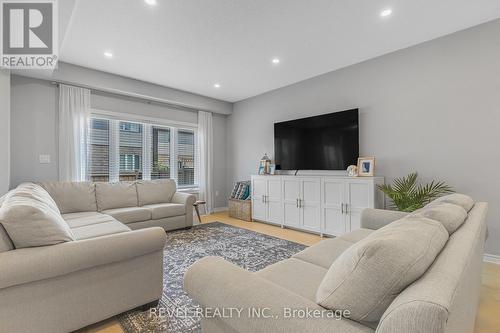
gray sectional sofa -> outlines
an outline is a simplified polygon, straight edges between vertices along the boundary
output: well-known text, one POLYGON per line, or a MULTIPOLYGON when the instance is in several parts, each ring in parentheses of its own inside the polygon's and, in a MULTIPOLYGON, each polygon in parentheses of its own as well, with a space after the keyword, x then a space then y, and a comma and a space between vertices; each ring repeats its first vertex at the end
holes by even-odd
POLYGON ((196 197, 192 195, 177 192, 173 180, 113 183, 90 183, 50 182, 38 184, 24 183, 0 199, 0 332, 27 332, 52 333, 72 331, 159 299, 163 289, 163 250, 166 239, 165 230, 191 227, 193 219, 192 207, 196 197))
POLYGON ((218 257, 206 257, 193 264, 184 277, 184 289, 207 311, 214 314, 214 309, 241 309, 241 314, 230 316, 208 316, 202 320, 202 332, 266 332, 405 333, 473 333, 476 310, 478 303, 483 250, 487 231, 485 220, 488 204, 474 201, 464 195, 452 195, 438 200, 412 214, 374 209, 362 211, 362 228, 336 238, 324 240, 287 259, 253 274, 218 257))

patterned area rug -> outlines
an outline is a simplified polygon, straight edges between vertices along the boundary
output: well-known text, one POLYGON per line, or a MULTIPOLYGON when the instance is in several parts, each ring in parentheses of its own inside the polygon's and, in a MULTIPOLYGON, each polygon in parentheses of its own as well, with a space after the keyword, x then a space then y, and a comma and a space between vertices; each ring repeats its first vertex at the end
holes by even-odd
POLYGON ((130 311, 117 317, 125 332, 130 333, 169 333, 173 332, 186 333, 201 332, 200 323, 200 318, 192 316, 180 316, 174 315, 194 308, 198 306, 183 290, 183 276, 188 267, 197 260, 206 256, 219 256, 249 271, 258 271, 269 265, 288 258, 299 251, 303 250, 306 246, 217 222, 195 226, 189 230, 183 230, 167 232, 167 240, 164 255, 164 285, 163 294, 157 309, 169 314, 161 318, 150 316, 150 312, 130 311))

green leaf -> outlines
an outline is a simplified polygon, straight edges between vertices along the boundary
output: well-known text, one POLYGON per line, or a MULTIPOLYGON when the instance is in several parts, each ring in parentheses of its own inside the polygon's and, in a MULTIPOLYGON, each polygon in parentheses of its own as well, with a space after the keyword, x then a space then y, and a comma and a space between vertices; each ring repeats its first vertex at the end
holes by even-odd
POLYGON ((423 207, 430 202, 439 197, 454 192, 453 188, 441 181, 439 182, 433 181, 425 185, 417 184, 418 175, 416 171, 406 176, 394 179, 393 185, 388 184, 378 185, 378 187, 391 201, 390 206, 391 208, 406 212, 412 212, 423 207))

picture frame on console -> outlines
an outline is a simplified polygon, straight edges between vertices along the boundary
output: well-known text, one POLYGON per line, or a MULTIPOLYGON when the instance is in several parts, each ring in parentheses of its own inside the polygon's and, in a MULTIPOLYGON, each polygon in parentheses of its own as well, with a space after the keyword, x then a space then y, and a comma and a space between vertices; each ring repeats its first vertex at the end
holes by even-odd
POLYGON ((358 160, 357 166, 358 172, 358 176, 363 177, 373 177, 374 175, 375 163, 375 157, 359 157, 358 160))

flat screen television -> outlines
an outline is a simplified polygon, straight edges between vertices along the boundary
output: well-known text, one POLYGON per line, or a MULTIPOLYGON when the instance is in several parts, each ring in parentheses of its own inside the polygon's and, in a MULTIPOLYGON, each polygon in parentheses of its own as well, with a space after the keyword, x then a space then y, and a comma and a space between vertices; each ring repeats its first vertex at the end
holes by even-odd
POLYGON ((316 116, 277 123, 274 124, 274 137, 276 170, 345 170, 350 164, 356 164, 359 153, 359 134, 358 109, 349 110, 316 116))

